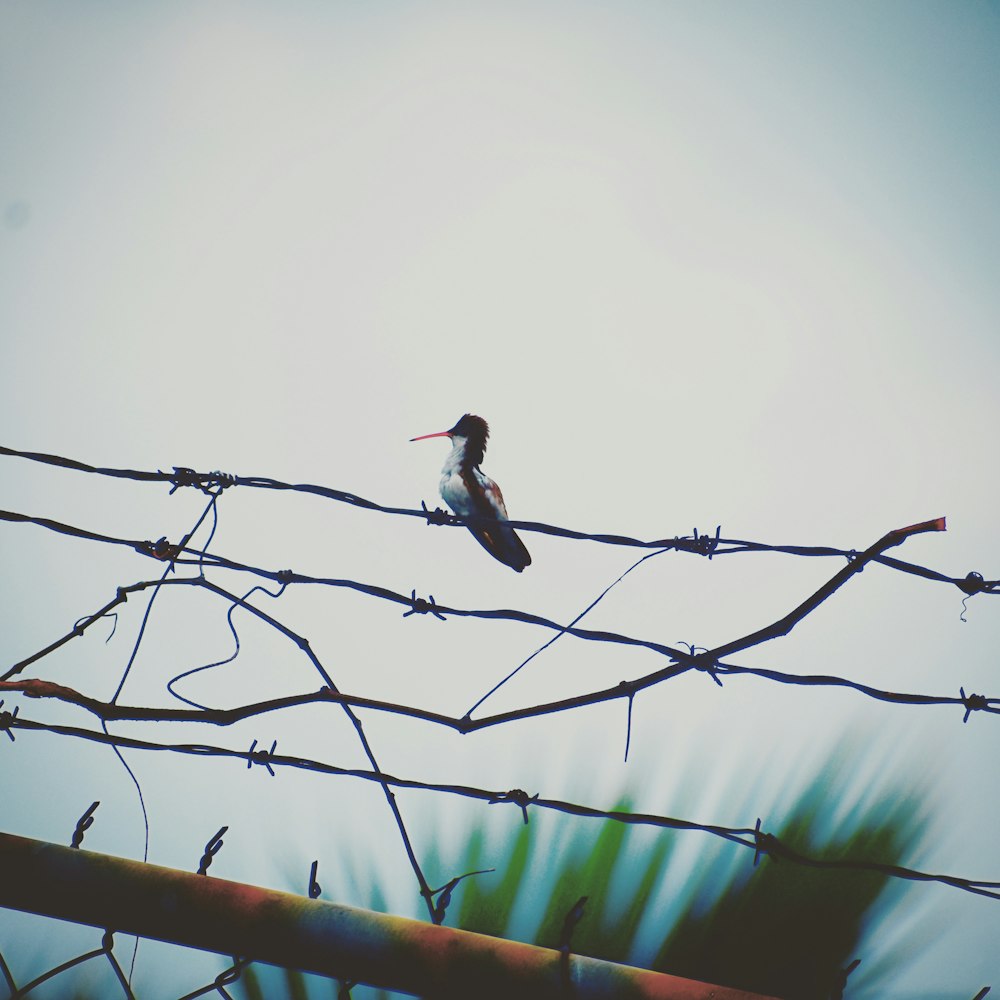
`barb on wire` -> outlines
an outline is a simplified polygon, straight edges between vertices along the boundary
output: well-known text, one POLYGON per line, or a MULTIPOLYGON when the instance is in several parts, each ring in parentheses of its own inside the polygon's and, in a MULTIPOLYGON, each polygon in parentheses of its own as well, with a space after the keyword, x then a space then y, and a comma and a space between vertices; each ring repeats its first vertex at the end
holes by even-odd
MULTIPOLYGON (((15 706, 13 711, 4 710, 0 711, 0 731, 6 734, 11 742, 15 742, 15 738, 12 725, 13 722, 16 718, 19 711, 19 706, 15 706)), ((0 709, 3 709, 4 700, 0 698, 0 709)))
POLYGON ((119 587, 115 598, 98 611, 93 614, 77 620, 73 627, 68 633, 42 649, 15 664, 0 676, 0 680, 6 680, 20 673, 28 666, 55 651, 74 638, 82 636, 89 627, 110 612, 110 610, 127 600, 129 588, 119 587))
POLYGON ((429 509, 424 501, 421 501, 421 509, 425 516, 428 526, 435 525, 439 526, 452 523, 453 515, 441 507, 437 507, 433 510, 429 509))
POLYGON ((584 908, 588 900, 588 896, 583 896, 578 899, 565 916, 558 946, 559 950, 569 952, 573 931, 584 915, 584 908))
POLYGON ((255 764, 265 767, 270 776, 274 777, 275 773, 271 766, 270 761, 275 752, 277 744, 277 740, 273 740, 270 751, 260 750, 256 750, 258 740, 254 739, 248 752, 247 767, 249 769, 255 764))
POLYGON ((430 594, 428 600, 421 598, 417 598, 415 589, 411 591, 411 609, 403 613, 402 617, 406 618, 416 614, 425 614, 430 613, 436 618, 442 621, 447 621, 446 617, 438 611, 434 596, 430 594))
POLYGON ((219 851, 223 845, 223 836, 228 830, 228 826, 223 826, 218 831, 205 845, 204 852, 201 858, 197 874, 207 877, 207 870, 210 866, 215 856, 219 851))
POLYGON ((991 710, 990 700, 979 694, 972 694, 965 696, 964 688, 960 688, 960 692, 961 700, 965 708, 965 713, 963 719, 963 723, 967 723, 970 715, 974 711, 980 711, 991 710))
POLYGON ((776 842, 776 838, 772 835, 762 831, 761 826, 761 819, 758 817, 755 824, 754 831, 754 851, 753 864, 756 868, 762 855, 770 855, 776 842))
POLYGON ((715 683, 719 688, 724 686, 719 676, 720 664, 710 656, 707 648, 681 641, 680 644, 686 646, 688 651, 686 661, 693 669, 706 673, 715 683))
POLYGON ((322 889, 317 880, 318 866, 318 860, 313 860, 311 867, 308 889, 308 897, 314 900, 320 896, 322 889))
POLYGON ((572 987, 569 962, 572 949, 571 944, 574 929, 584 916, 585 905, 588 900, 588 896, 581 896, 570 909, 565 916, 558 946, 560 954, 560 975, 564 993, 569 994, 572 987))
MULTIPOLYGON (((118 616, 116 612, 109 612, 105 617, 112 619, 112 628, 105 640, 105 644, 108 644, 115 634, 117 629, 118 620, 118 616)), ((81 628, 81 623, 88 621, 89 616, 83 616, 74 623, 73 632, 81 628)))
POLYGON ((511 802, 517 805, 522 811, 523 821, 524 825, 528 825, 529 821, 528 812, 529 805, 539 802, 539 793, 529 796, 523 789, 513 789, 508 791, 500 793, 496 793, 488 799, 488 804, 492 805, 507 802, 511 802))
POLYGON ((721 525, 718 525, 714 535, 700 535, 697 528, 693 528, 693 540, 694 544, 692 550, 706 556, 710 561, 718 549, 721 542, 721 525))
MULTIPOLYGON (((201 474, 190 468, 174 466, 173 475, 167 479, 172 485, 170 495, 183 487, 194 487, 211 497, 218 497, 227 488, 236 485, 237 477, 217 471, 206 474, 201 474)), ((167 475, 160 471, 159 476, 167 475)))
POLYGON ((149 543, 148 554, 154 558, 163 561, 167 561, 172 563, 181 555, 182 549, 179 544, 174 544, 169 542, 165 535, 155 542, 149 543))
POLYGON ((635 691, 628 682, 622 681, 619 686, 626 692, 627 700, 627 717, 626 736, 624 754, 624 762, 627 763, 630 749, 632 729, 632 717, 635 691))
POLYGON ((94 801, 77 822, 72 838, 71 847, 77 849, 81 846, 85 833, 92 825, 94 821, 93 816, 100 803, 99 801, 94 801))

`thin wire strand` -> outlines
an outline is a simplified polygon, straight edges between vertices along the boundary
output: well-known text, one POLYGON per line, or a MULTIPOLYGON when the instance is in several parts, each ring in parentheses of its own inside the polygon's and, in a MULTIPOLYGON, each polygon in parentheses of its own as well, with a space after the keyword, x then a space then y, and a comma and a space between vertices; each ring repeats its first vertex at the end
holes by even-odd
POLYGON ((272 592, 262 585, 256 585, 244 594, 240 602, 232 603, 227 613, 227 623, 234 641, 234 650, 228 657, 187 670, 171 678, 166 685, 167 690, 175 699, 202 711, 211 711, 210 707, 194 701, 178 693, 174 687, 179 681, 196 674, 214 669, 232 662, 238 657, 241 650, 241 645, 238 633, 233 622, 233 613, 256 592, 261 592, 274 599, 280 598, 286 589, 286 585, 282 583, 276 591, 272 592))
POLYGON ((465 717, 469 717, 487 700, 518 673, 532 660, 547 649, 570 630, 587 614, 596 607, 605 596, 627 576, 640 565, 649 559, 671 550, 662 549, 643 556, 635 562, 610 584, 582 611, 573 620, 569 625, 561 629, 544 644, 531 654, 484 695, 465 713, 465 717))

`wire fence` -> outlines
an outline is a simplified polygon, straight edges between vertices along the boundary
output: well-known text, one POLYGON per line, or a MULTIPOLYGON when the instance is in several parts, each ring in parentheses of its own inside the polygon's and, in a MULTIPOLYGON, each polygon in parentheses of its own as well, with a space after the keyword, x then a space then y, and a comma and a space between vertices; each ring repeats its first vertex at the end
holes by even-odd
MULTIPOLYGON (((56 965, 30 980, 18 983, 2 953, 0 953, 0 975, 9 993, 9 1000, 15 1000, 35 994, 48 983, 62 989, 67 973, 85 971, 91 973, 96 978, 110 970, 113 984, 111 988, 125 1000, 136 1000, 127 974, 115 953, 115 934, 107 929, 101 936, 101 946, 84 952, 56 965)), ((228 989, 240 980, 250 963, 236 958, 230 967, 217 975, 212 981, 183 994, 176 1000, 195 1000, 200 997, 213 996, 234 1000, 233 994, 228 989)), ((102 984, 101 989, 106 992, 109 986, 102 984)), ((349 996, 349 990, 344 996, 349 996)))
MULTIPOLYGON (((599 808, 515 790, 424 781, 383 771, 364 730, 361 711, 403 717, 465 734, 612 701, 626 702, 625 753, 628 757, 633 703, 640 693, 692 672, 704 673, 720 688, 733 678, 750 676, 782 685, 845 689, 894 706, 959 708, 964 723, 974 714, 1000 715, 1000 697, 972 692, 927 693, 886 690, 850 678, 825 674, 798 674, 735 663, 732 656, 787 635, 871 563, 930 583, 954 586, 965 597, 1000 594, 1000 582, 973 571, 960 578, 886 554, 915 535, 945 530, 944 517, 892 530, 861 550, 847 550, 826 546, 777 545, 694 532, 690 536, 644 540, 614 533, 592 533, 531 521, 510 521, 513 528, 562 538, 647 551, 568 625, 519 609, 463 609, 359 580, 311 576, 288 569, 276 570, 239 561, 213 549, 221 497, 229 490, 253 489, 302 493, 384 515, 417 519, 444 527, 468 527, 487 519, 456 516, 443 511, 386 506, 336 488, 174 467, 170 472, 97 467, 73 459, 0 447, 0 454, 80 473, 113 478, 201 491, 208 499, 194 526, 180 538, 132 539, 104 534, 82 526, 20 512, 0 511, 0 520, 108 546, 124 547, 164 568, 156 576, 122 585, 99 608, 84 613, 66 632, 0 672, 0 693, 74 705, 94 714, 101 729, 90 729, 27 717, 20 704, 8 709, 0 700, 0 731, 13 743, 18 732, 39 732, 70 741, 87 741, 123 750, 224 758, 267 769, 289 768, 373 783, 381 788, 430 922, 443 923, 454 883, 434 890, 427 881, 394 794, 398 788, 459 797, 519 809, 526 824, 535 809, 631 825, 699 832, 746 848, 755 865, 765 856, 809 867, 874 872, 895 879, 934 883, 992 899, 1000 899, 1000 882, 926 871, 875 861, 813 857, 794 849, 765 830, 762 817, 751 827, 716 826, 663 815, 599 808), (301 585, 346 590, 402 607, 404 617, 427 614, 445 623, 450 618, 516 622, 551 634, 549 639, 461 716, 341 691, 306 637, 254 602, 261 592, 271 599, 301 585), (767 552, 802 558, 833 559, 840 564, 820 587, 773 622, 710 649, 672 646, 650 638, 582 627, 579 621, 642 562, 670 550, 708 558, 767 552), (157 594, 175 587, 191 588, 223 603, 238 655, 241 644, 232 613, 239 608, 282 636, 308 661, 323 686, 225 709, 198 704, 173 689, 179 679, 227 661, 206 664, 172 678, 167 690, 189 707, 131 706, 118 701, 142 643, 157 594), (369 765, 364 770, 276 752, 278 746, 238 748, 127 737, 109 732, 109 723, 179 721, 225 727, 239 721, 308 704, 336 704, 350 722, 369 765), (567 636, 580 641, 640 648, 662 658, 658 668, 611 686, 489 714, 474 715, 486 699, 554 641, 567 636), (23 677, 24 672, 115 614, 117 608, 142 594, 147 599, 140 628, 114 696, 105 700, 41 677, 23 677), (258 580, 243 594, 216 582, 219 571, 258 580), (192 540, 204 527, 208 539, 197 547, 192 540)), ((238 963, 193 998, 214 991, 226 997, 227 976, 240 976, 238 963)), ((110 932, 101 947, 78 961, 105 956, 130 990, 113 957, 110 932)), ((0 966, 13 996, 24 996, 33 986, 16 988, 1 958, 0 966)), ((94 817, 84 815, 79 836, 94 817)))

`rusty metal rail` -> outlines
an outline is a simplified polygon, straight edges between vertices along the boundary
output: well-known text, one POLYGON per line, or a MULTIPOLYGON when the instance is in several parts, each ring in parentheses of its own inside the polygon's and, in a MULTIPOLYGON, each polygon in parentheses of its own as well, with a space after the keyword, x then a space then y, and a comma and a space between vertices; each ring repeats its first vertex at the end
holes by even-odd
POLYGON ((0 833, 0 906, 182 945, 440 1000, 474 996, 479 1000, 572 998, 576 1000, 770 1000, 759 995, 414 920, 311 899, 282 892, 0 833))

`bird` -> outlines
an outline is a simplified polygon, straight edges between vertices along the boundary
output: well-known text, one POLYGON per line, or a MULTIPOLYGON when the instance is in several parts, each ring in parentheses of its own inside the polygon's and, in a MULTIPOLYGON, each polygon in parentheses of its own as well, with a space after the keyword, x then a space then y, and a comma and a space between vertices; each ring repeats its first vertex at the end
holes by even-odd
POLYGON ((494 558, 520 573, 531 563, 530 554, 513 529, 507 525, 508 515, 500 488, 478 468, 483 460, 490 427, 482 417, 466 412, 450 430, 414 437, 410 442, 447 436, 452 442, 452 450, 443 466, 440 487, 441 496, 456 515, 464 517, 473 516, 495 518, 496 524, 468 524, 469 531, 494 558))

